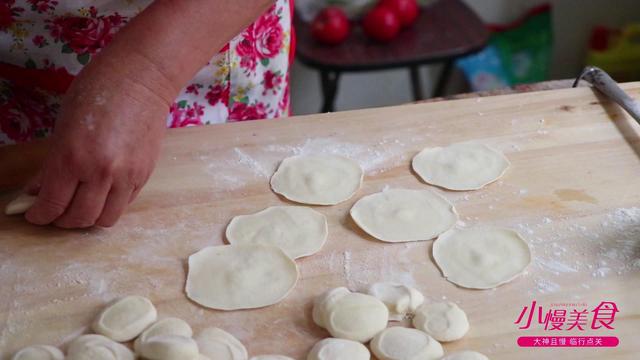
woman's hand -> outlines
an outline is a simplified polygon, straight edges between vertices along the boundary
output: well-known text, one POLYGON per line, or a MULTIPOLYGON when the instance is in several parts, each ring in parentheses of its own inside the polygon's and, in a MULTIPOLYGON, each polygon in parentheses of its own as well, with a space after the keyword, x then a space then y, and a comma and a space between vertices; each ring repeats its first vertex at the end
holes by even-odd
POLYGON ((39 173, 26 191, 39 194, 37 201, 26 214, 27 220, 38 225, 52 224, 64 228, 83 228, 95 225, 112 226, 149 178, 157 159, 166 125, 169 101, 146 85, 144 79, 130 79, 118 75, 117 69, 110 69, 108 64, 100 63, 101 67, 89 65, 75 81, 65 96, 56 125, 51 149, 39 173))
POLYGON ((170 104, 187 81, 191 79, 214 54, 273 4, 274 0, 186 0, 182 1, 156 0, 115 35, 113 41, 84 68, 65 96, 54 133, 53 145, 39 174, 26 189, 30 194, 38 193, 38 199, 26 215, 27 221, 42 225, 51 223, 64 228, 80 228, 94 225, 109 226, 113 225, 147 180, 153 169, 157 158, 170 104))

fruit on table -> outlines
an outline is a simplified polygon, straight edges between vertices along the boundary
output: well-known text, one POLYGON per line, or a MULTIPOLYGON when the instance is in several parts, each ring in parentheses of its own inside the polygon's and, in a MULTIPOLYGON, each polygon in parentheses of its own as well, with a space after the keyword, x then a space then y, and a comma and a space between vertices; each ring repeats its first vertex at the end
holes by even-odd
POLYGON ((405 28, 413 24, 417 18, 419 14, 419 6, 416 0, 382 0, 379 5, 391 8, 395 12, 398 17, 400 21, 401 27, 405 28))
POLYGON ((378 41, 385 42, 389 41, 396 37, 400 31, 401 25, 399 17, 393 9, 388 6, 378 5, 367 13, 364 18, 362 23, 364 31, 369 37, 378 41))
POLYGON ((330 45, 337 45, 344 41, 349 35, 351 26, 349 20, 343 10, 335 6, 330 6, 321 11, 314 19, 311 25, 312 36, 319 42, 330 45))

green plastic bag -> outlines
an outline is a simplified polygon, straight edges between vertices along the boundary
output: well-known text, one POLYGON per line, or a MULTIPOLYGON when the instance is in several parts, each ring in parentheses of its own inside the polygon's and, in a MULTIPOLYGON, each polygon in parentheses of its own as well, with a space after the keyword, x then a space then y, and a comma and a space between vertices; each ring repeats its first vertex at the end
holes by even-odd
POLYGON ((519 84, 544 81, 548 79, 552 55, 553 39, 551 13, 551 5, 544 5, 535 8, 528 12, 523 18, 509 25, 488 25, 492 33, 488 46, 478 53, 469 56, 459 60, 456 65, 463 70, 474 91, 489 90, 519 84))

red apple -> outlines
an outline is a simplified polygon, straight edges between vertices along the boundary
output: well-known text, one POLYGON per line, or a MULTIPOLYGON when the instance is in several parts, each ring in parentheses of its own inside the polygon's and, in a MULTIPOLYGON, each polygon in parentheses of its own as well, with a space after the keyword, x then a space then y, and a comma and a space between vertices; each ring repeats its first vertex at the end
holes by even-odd
POLYGON ((315 17, 311 25, 312 36, 319 42, 330 45, 336 45, 344 41, 348 36, 350 32, 350 22, 343 10, 338 7, 332 6, 324 9, 315 17))
POLYGON ((407 27, 413 24, 417 18, 419 14, 420 9, 418 4, 416 0, 382 0, 380 3, 381 6, 385 6, 390 8, 395 11, 399 18, 402 28, 407 27))
POLYGON ((400 30, 401 26, 399 18, 395 11, 389 7, 385 6, 377 6, 369 11, 363 19, 363 28, 366 34, 373 39, 383 42, 388 42, 397 36, 400 30))

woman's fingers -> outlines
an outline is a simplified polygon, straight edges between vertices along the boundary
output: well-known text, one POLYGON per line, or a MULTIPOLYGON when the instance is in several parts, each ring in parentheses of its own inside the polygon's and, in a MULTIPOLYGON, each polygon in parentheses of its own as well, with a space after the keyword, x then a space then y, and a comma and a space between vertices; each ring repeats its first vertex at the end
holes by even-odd
POLYGON ((68 174, 59 173, 58 176, 52 176, 44 175, 42 178, 42 183, 38 193, 38 198, 31 208, 27 212, 25 216, 28 221, 37 225, 43 225, 50 224, 65 212, 75 193, 79 181, 68 174))
POLYGON ((107 227, 113 226, 117 221, 127 206, 132 195, 133 189, 129 187, 120 185, 120 186, 114 184, 110 191, 101 214, 97 220, 96 225, 107 227))
POLYGON ((42 176, 40 172, 38 172, 38 174, 29 180, 23 189, 23 192, 29 195, 37 196, 40 191, 41 187, 41 182, 42 176))
POLYGON ((97 182, 81 182, 78 187, 71 203, 63 215, 58 218, 54 221, 55 225, 62 228, 85 228, 93 226, 96 222, 103 210, 111 184, 105 180, 100 180, 97 182))

